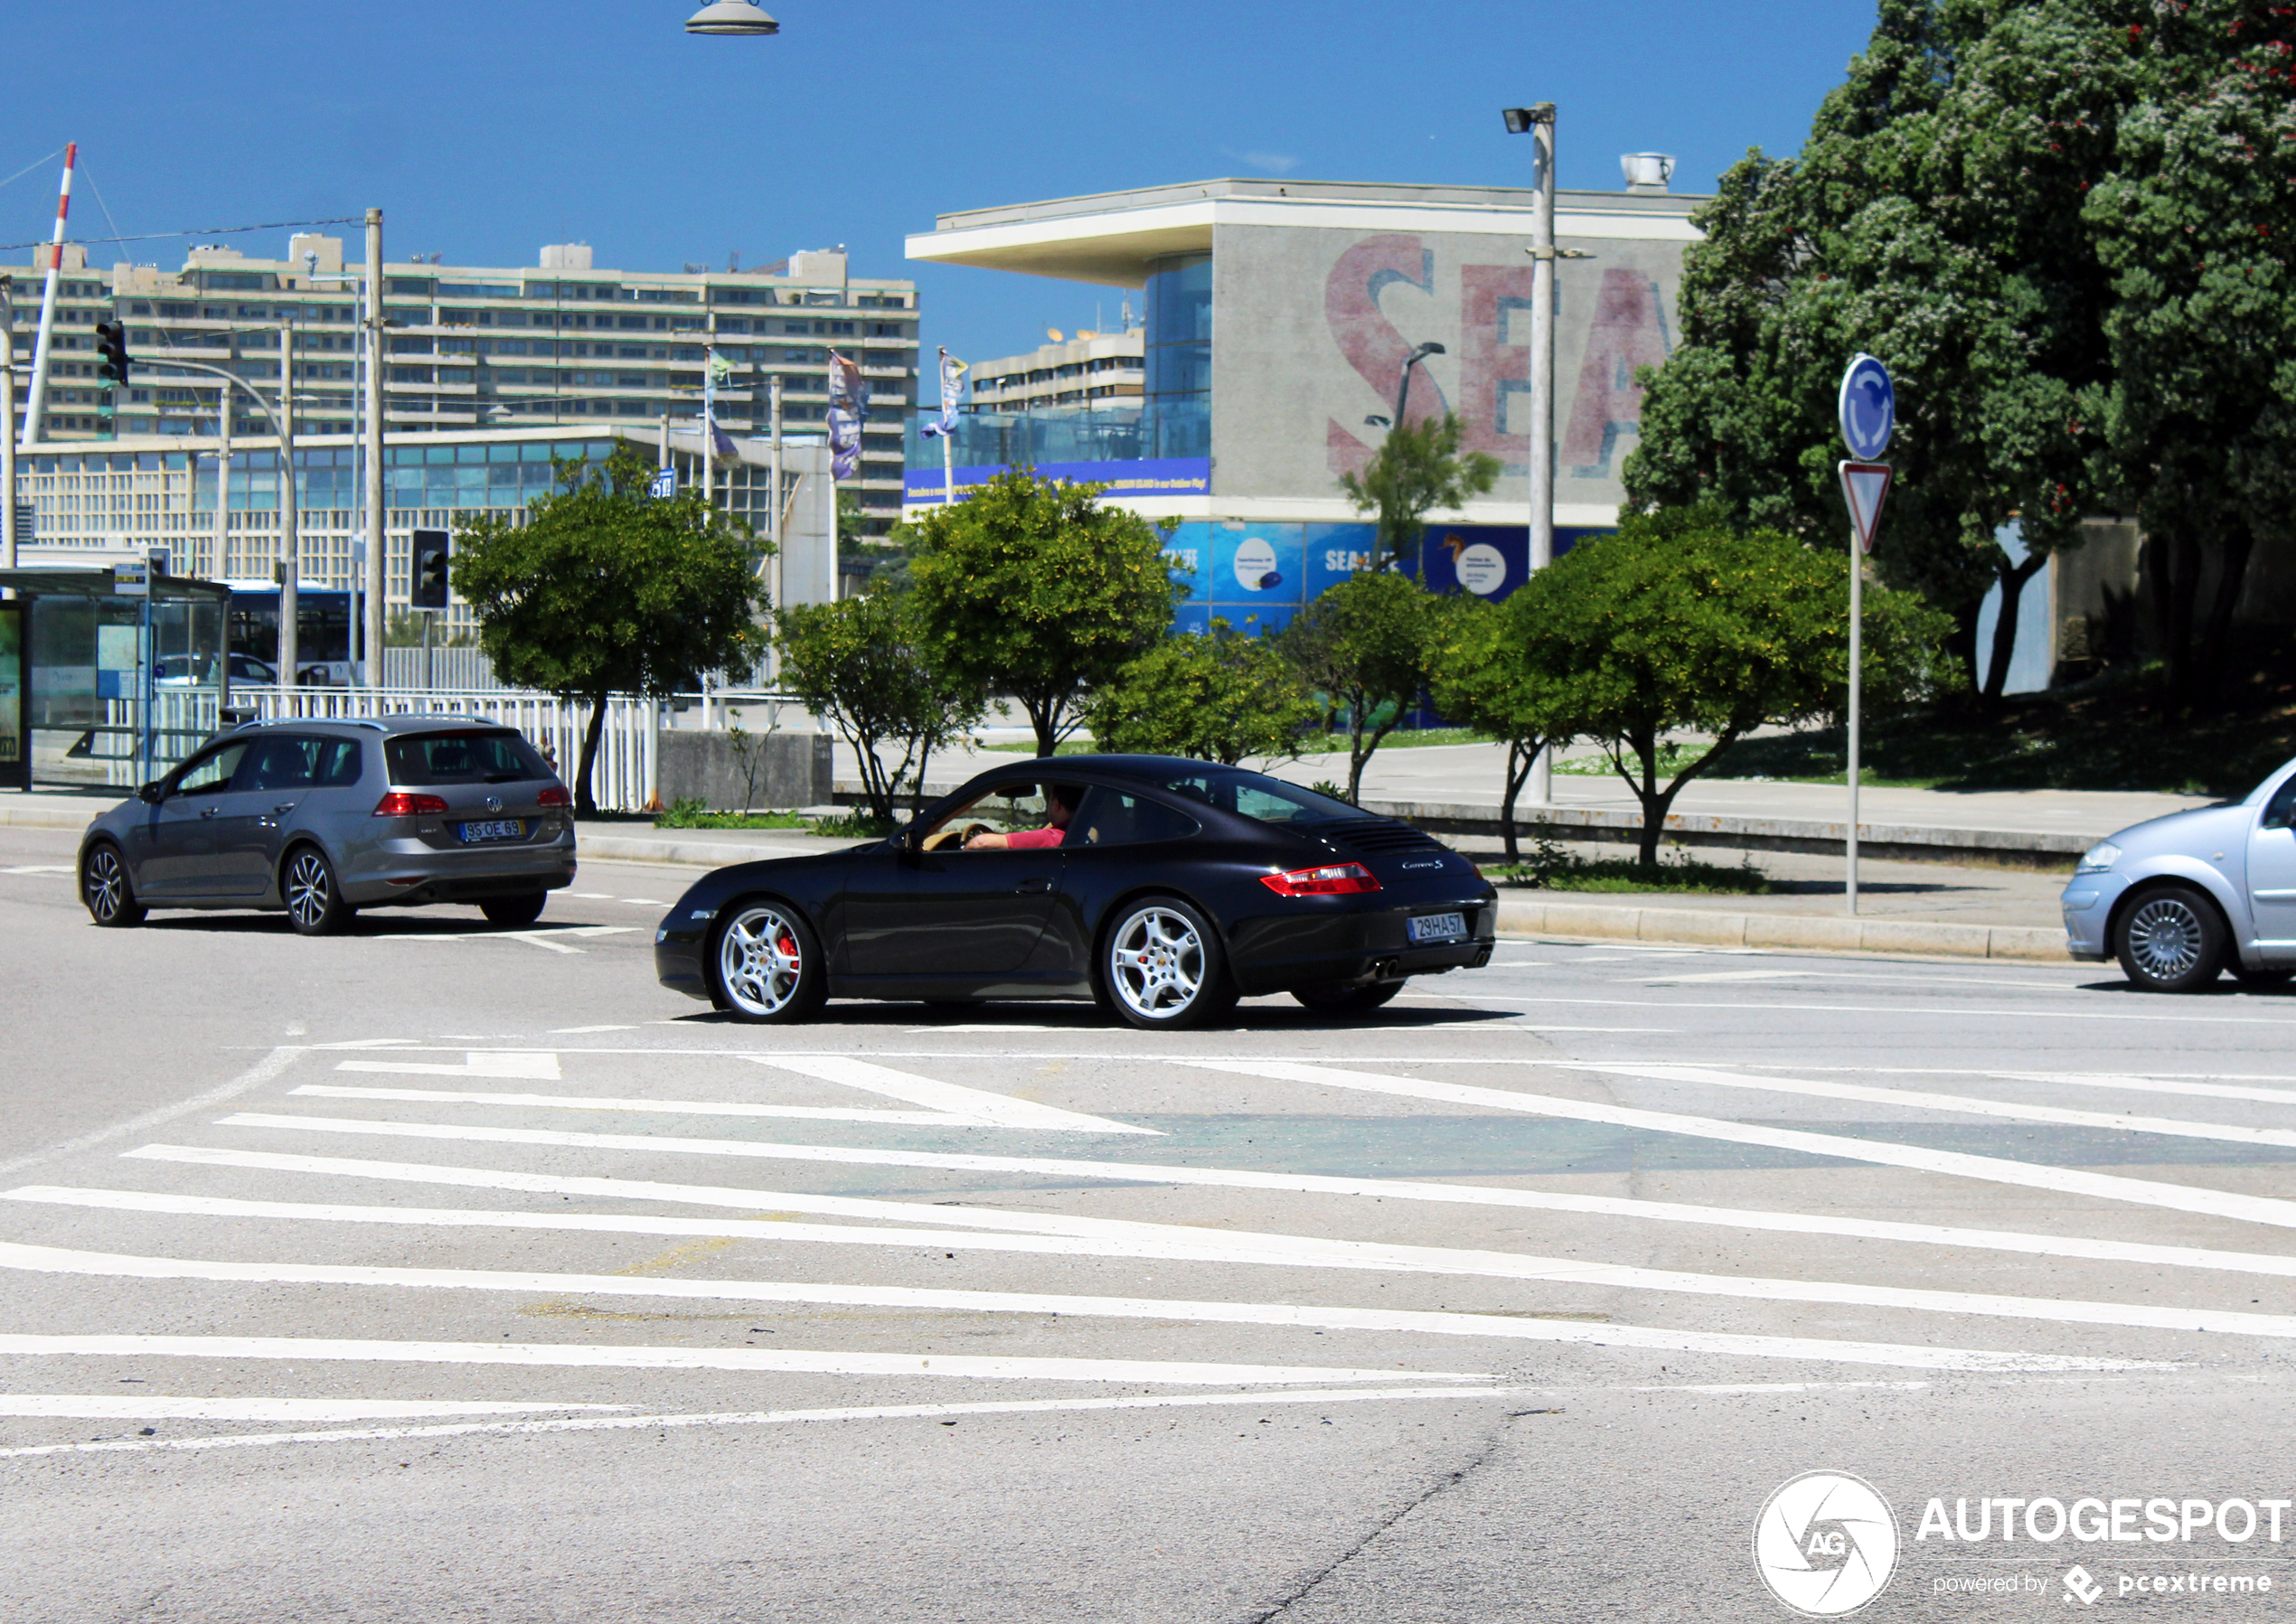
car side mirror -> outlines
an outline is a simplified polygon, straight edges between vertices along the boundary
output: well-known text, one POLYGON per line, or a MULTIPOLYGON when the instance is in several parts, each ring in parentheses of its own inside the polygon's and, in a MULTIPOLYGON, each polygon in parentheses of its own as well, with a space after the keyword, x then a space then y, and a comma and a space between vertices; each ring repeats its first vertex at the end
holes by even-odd
POLYGON ((136 792, 136 796, 139 801, 151 804, 157 804, 164 799, 164 784, 158 780, 140 785, 136 792))

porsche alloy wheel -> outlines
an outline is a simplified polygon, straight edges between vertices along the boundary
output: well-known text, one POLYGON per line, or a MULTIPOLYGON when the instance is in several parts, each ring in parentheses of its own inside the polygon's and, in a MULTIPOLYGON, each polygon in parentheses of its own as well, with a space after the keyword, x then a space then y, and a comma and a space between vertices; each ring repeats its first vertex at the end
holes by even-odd
POLYGON ((823 973, 811 932, 795 912, 774 902, 744 904, 729 918, 720 933, 714 962, 715 979, 722 1007, 739 1020, 765 1023, 789 1022, 808 1019, 821 1004, 823 973))
POLYGON ((1134 906, 1109 933, 1101 969, 1115 1012, 1132 1025, 1146 1028, 1191 1027, 1233 1006, 1217 936, 1190 907, 1172 898, 1150 898, 1134 906))

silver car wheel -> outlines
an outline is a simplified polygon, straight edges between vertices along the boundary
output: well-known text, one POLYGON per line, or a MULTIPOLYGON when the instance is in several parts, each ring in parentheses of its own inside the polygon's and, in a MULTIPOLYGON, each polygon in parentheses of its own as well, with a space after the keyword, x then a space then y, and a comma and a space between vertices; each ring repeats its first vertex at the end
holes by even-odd
POLYGON ((127 892, 125 874, 118 854, 109 846, 99 846, 89 856, 84 871, 85 904, 98 922, 108 924, 118 916, 125 904, 127 892))
POLYGON ((719 949, 720 981, 727 998, 746 1012, 761 1017, 780 1014, 797 996, 805 972, 802 942, 793 923, 778 909, 767 906, 751 906, 730 921, 720 936, 719 949))
POLYGON ((287 880, 287 904, 292 921, 306 933, 315 930, 327 916, 332 903, 331 875, 324 858, 307 848, 298 853, 289 866, 287 880))
POLYGON ((1111 935, 1107 964, 1109 985, 1130 1009, 1159 1022, 1180 1016, 1192 1006, 1201 991, 1206 967, 1204 946, 1192 924, 1183 915, 1164 907, 1151 906, 1132 914, 1111 935))
POLYGON ((2205 942, 2205 925, 2192 906, 2179 896, 2160 896, 2143 903, 2128 923, 2127 941, 2130 953, 2147 974, 2160 981, 2173 981, 2191 973, 2200 962, 2205 942))

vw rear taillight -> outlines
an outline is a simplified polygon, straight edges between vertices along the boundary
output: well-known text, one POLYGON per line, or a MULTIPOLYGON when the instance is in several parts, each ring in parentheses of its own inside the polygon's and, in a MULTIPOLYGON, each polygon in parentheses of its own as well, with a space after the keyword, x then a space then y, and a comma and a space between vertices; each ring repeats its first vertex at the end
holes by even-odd
POLYGON ((380 818, 397 818, 446 813, 449 809, 446 800, 438 796, 401 792, 390 792, 380 800, 371 815, 380 818))
POLYGON ((542 790, 537 797, 537 803, 543 807, 559 807, 570 806, 572 799, 569 791, 561 785, 552 785, 542 790))
POLYGON ((1360 863, 1344 863, 1261 876, 1262 883, 1282 896, 1349 895, 1380 891, 1380 882, 1360 863))

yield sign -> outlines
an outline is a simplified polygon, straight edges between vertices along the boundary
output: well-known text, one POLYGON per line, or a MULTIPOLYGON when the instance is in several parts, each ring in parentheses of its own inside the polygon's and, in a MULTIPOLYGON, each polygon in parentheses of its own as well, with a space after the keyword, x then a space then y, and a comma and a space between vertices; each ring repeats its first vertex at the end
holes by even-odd
POLYGON ((1892 481, 1892 467, 1884 464, 1844 460, 1838 465, 1842 488, 1862 551, 1870 555, 1881 512, 1892 481))

